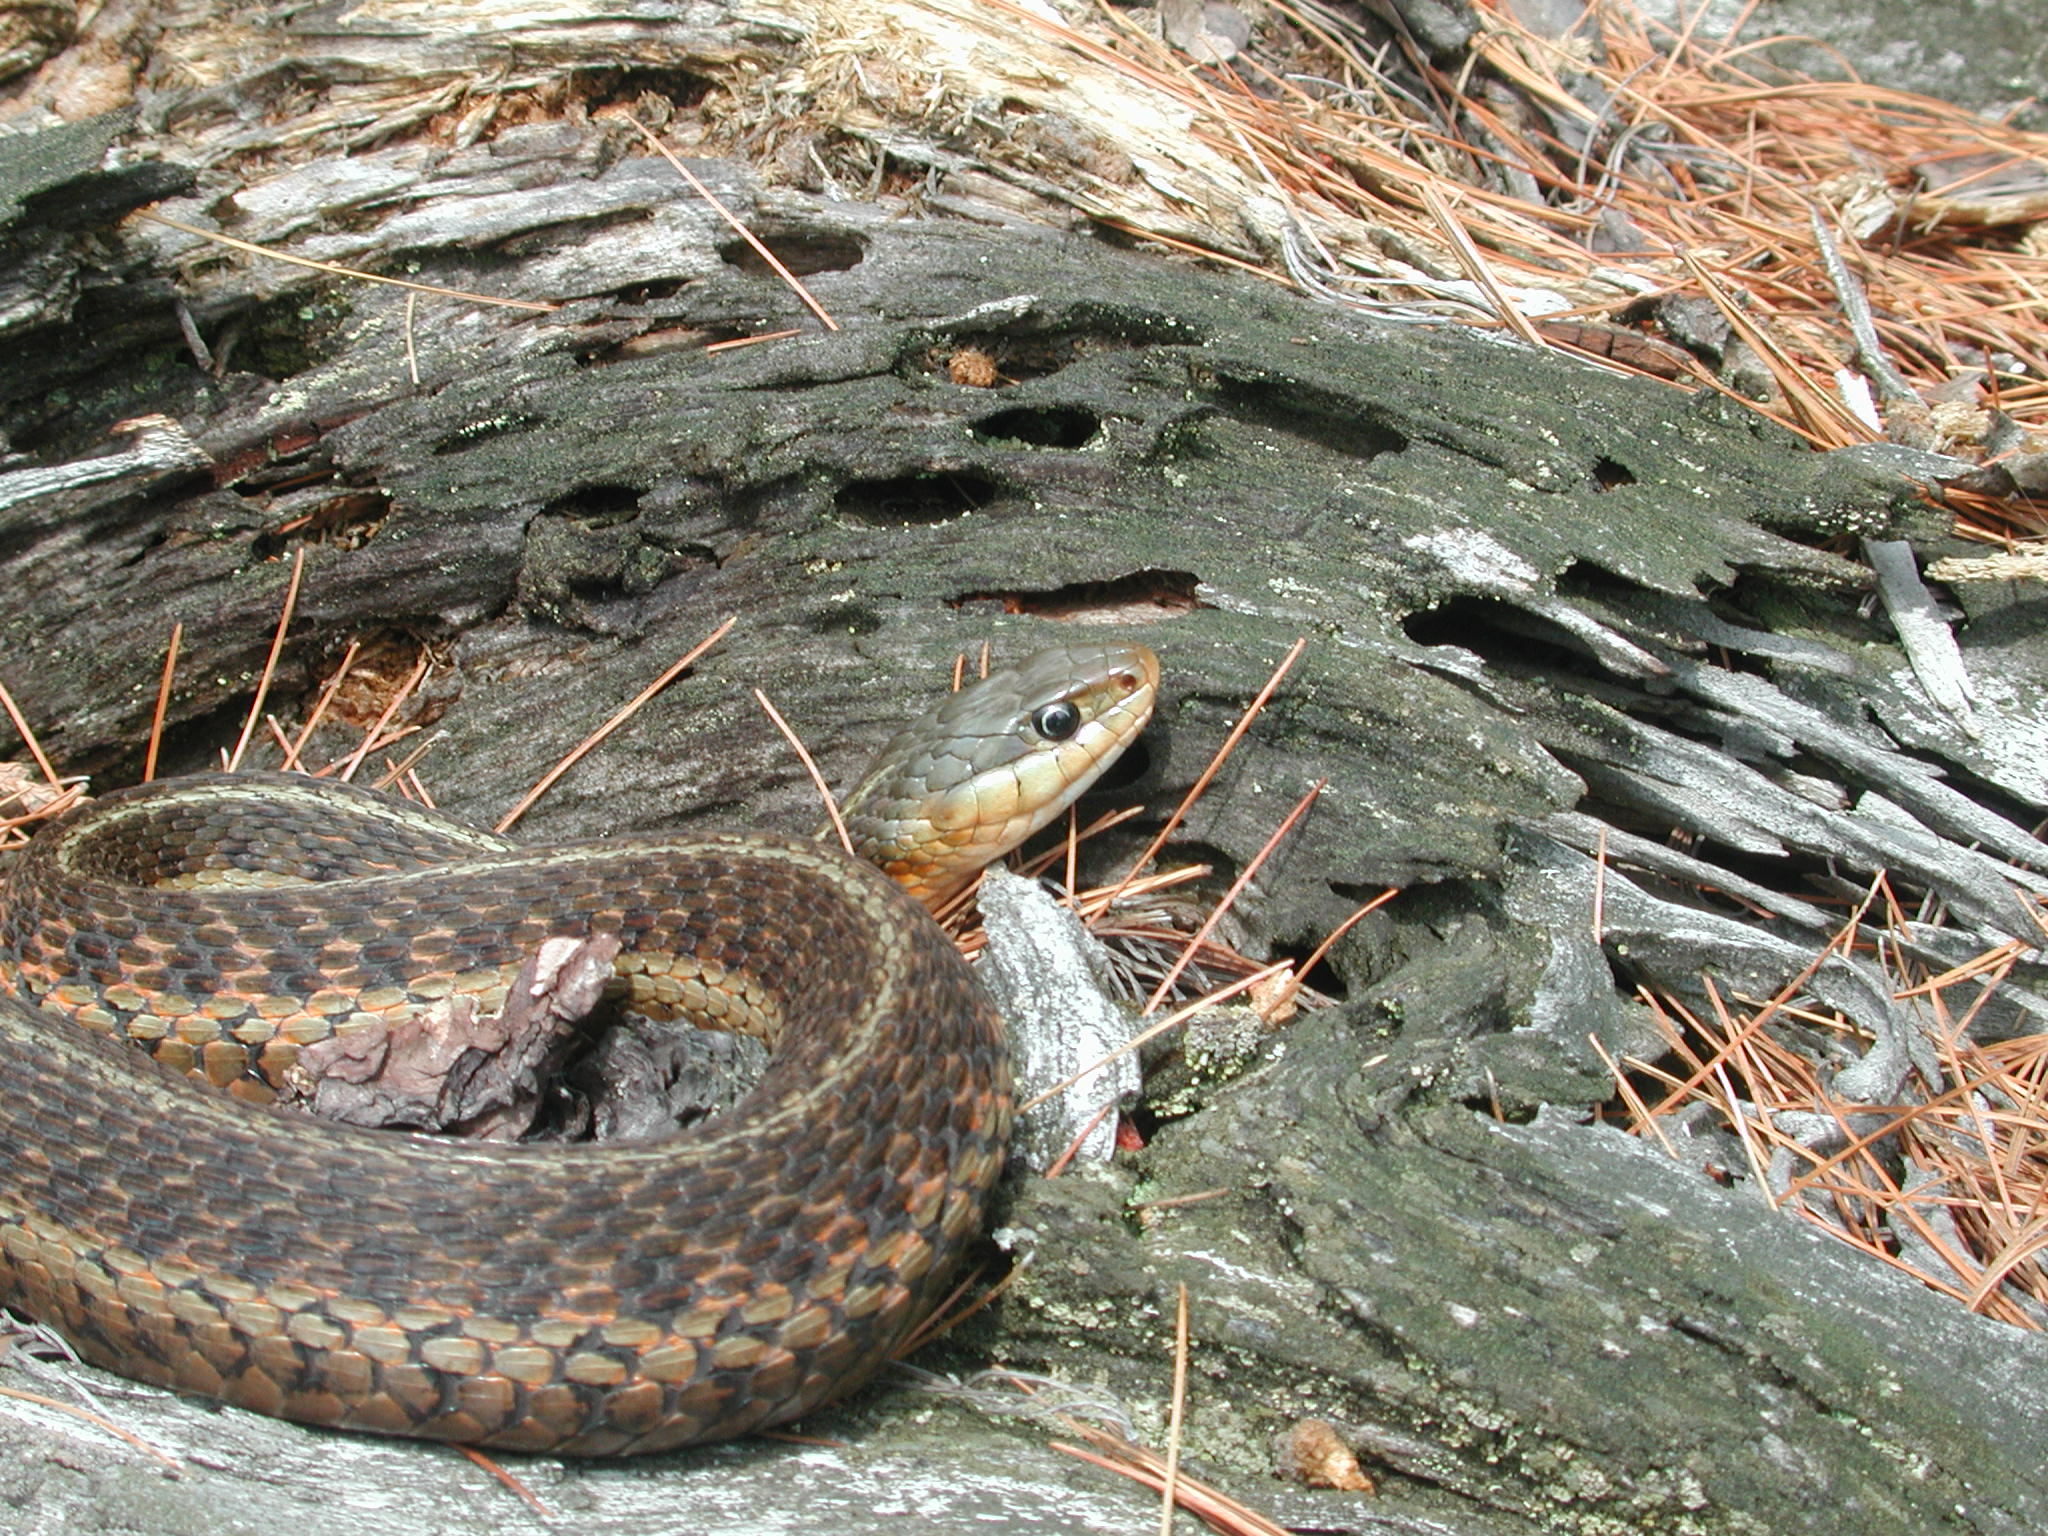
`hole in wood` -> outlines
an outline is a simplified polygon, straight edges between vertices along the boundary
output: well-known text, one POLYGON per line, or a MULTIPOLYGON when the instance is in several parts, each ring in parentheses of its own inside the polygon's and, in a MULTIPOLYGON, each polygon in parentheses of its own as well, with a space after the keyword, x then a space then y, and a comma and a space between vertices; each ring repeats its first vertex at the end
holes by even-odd
POLYGON ((1094 439, 1101 427, 1101 418, 1086 408, 1069 406, 1026 406, 998 412, 977 421, 971 427, 972 434, 985 441, 1012 442, 1030 446, 1071 450, 1081 448, 1094 439))
MULTIPOLYGON (((821 272, 847 270, 859 264, 866 253, 863 244, 850 236, 790 233, 772 237, 755 230, 757 237, 792 274, 801 277, 821 272)), ((751 275, 772 276, 774 271, 755 249, 745 241, 735 238, 718 247, 719 258, 726 264, 751 275)))
POLYGON ((1596 460, 1593 470, 1593 478, 1597 490, 1604 492, 1618 487, 1637 483, 1636 477, 1625 466, 1610 458, 1604 456, 1596 460))
POLYGON ((836 510, 861 522, 879 525, 934 524, 983 507, 997 498, 1001 488, 993 478, 970 469, 934 469, 887 477, 866 478, 851 482, 835 493, 836 510))
POLYGON ((1071 583, 1056 588, 972 591, 950 600, 955 609, 986 603, 1012 614, 1027 614, 1075 623, 1125 624, 1150 622, 1165 616, 1177 616, 1205 606, 1196 596, 1199 579, 1193 572, 1150 568, 1102 581, 1071 583))

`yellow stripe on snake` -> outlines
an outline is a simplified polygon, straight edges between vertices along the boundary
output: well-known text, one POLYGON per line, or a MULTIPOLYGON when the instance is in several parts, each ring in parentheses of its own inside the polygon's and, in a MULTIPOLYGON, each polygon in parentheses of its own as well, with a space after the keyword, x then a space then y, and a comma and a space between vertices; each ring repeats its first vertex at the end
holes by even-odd
MULTIPOLYGON (((42 831, 9 872, 0 906, 0 1300, 57 1328, 90 1360, 121 1373, 303 1422, 566 1455, 630 1454, 731 1437, 796 1417, 863 1382, 935 1303, 1002 1167, 1012 1107, 1003 1028, 950 944, 904 886, 821 845, 771 837, 686 833, 527 849, 366 791, 279 775, 205 775, 110 794, 42 831), (735 1108, 673 1140, 642 1144, 504 1145, 351 1129, 261 1105, 305 1044, 465 993, 490 1010, 544 939, 618 937, 617 969, 638 1003, 702 1027, 758 1029, 774 1050, 766 1075, 735 1108)), ((1051 650, 950 698, 892 743, 848 803, 862 850, 923 896, 942 897, 1073 801, 1150 715, 1158 664, 1141 646, 1051 650)))

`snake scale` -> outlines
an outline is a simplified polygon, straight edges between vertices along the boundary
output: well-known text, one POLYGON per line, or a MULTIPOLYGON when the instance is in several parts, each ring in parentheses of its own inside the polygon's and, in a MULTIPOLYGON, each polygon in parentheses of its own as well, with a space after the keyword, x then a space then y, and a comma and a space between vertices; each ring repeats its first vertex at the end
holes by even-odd
POLYGON ((942 896, 1072 801, 1150 715, 1158 663, 1142 646, 1051 650, 950 698, 890 744, 848 804, 861 847, 903 883, 814 842, 694 832, 525 849, 370 792, 279 775, 205 775, 112 793, 40 831, 0 888, 0 1300, 55 1326, 89 1360, 130 1376, 309 1423, 572 1456, 640 1453, 739 1435, 796 1417, 863 1382, 935 1303, 1000 1174, 1012 1107, 1003 1028, 959 956, 910 892, 942 896), (659 1143, 507 1145, 351 1129, 261 1104, 308 1042, 401 1019, 456 993, 493 1008, 543 939, 616 934, 619 976, 643 1012, 762 1035, 774 1052, 762 1080, 726 1114, 659 1143))

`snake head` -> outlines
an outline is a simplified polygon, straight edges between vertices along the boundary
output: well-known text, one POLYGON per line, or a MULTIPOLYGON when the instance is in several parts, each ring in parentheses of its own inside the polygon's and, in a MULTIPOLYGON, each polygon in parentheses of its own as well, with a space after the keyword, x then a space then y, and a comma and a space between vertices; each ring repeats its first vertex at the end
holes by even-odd
POLYGON ((895 878, 929 907, 937 907, 970 884, 983 869, 1056 817, 1084 792, 1139 734, 1153 712, 1159 672, 1155 653, 1140 644, 1078 644, 1045 649, 948 697, 889 740, 841 809, 856 852, 895 878))

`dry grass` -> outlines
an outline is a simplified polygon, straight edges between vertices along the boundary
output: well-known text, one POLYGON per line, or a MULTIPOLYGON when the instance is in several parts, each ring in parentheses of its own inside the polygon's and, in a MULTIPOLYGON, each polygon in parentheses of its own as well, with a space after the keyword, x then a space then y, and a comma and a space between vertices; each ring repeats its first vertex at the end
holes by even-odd
POLYGON ((1746 1174, 1777 1206, 1988 1316, 2028 1329, 2048 1328, 2048 1033, 1977 1043, 1965 1032, 2029 945, 2009 942, 1947 972, 1930 976, 1902 959, 1895 944, 1857 941, 1854 918, 1829 949, 1858 946, 1887 965, 1900 1004, 1918 1009, 1936 1043, 1937 1079, 1912 1078, 1906 1103, 1860 1105, 1835 1098, 1816 1059, 1825 1044, 1859 1053, 1871 1040, 1840 1014, 1802 1006, 1803 973, 1770 999, 1724 998, 1710 986, 1705 1015, 1666 994, 1642 994, 1664 1032, 1670 1055, 1660 1061, 1614 1063, 1628 1127, 1678 1155, 1679 1140, 1660 1123, 1683 1111, 1700 1112, 1740 1140, 1747 1169, 1708 1168, 1728 1182, 1746 1174))
MULTIPOLYGON (((1412 48, 1372 46, 1351 18, 1315 0, 1277 0, 1262 9, 1250 46, 1228 65, 1198 64, 1147 29, 1149 12, 1069 10, 1065 21, 1005 0, 981 0, 938 26, 1009 25, 1020 51, 1066 71, 1067 97, 1048 101, 1108 144, 1142 145, 1155 118, 1184 124, 1185 144, 1157 151, 1181 169, 1182 203, 1165 209, 1151 184, 1076 170, 1076 185, 1054 189, 1104 223, 1374 311, 1498 327, 1627 373, 1729 390, 1698 358, 1651 333, 1645 316, 1657 298, 1705 299, 1762 363, 1771 395, 1754 406, 1821 448, 1881 438, 1982 459, 1994 408, 2026 427, 2048 426, 2048 347, 2041 339, 2048 252, 2027 221, 2048 216, 2048 138, 1979 118, 1953 105, 1860 83, 1791 78, 1768 64, 1773 39, 1739 33, 1710 40, 1658 29, 1622 0, 1596 5, 1566 39, 1536 36, 1499 8, 1485 9, 1471 56, 1450 76, 1412 48), (1843 368, 1874 382, 1883 420, 1836 377, 1843 368), (1845 318, 1867 294, 1869 325, 1845 318)), ((1988 538, 2048 532, 2048 506, 1979 491, 1951 496, 1965 526, 1988 538)), ((1023 175, 1046 167, 992 136, 977 151, 1023 175)), ((905 103, 871 92, 863 104, 901 117, 905 103)), ((971 95, 970 66, 952 88, 971 95)))
MULTIPOLYGON (((1754 407, 1821 448, 1885 439, 1982 460, 2010 455, 2047 449, 2048 366, 2041 321, 2048 298, 2048 139, 1937 101, 1850 80, 1799 79, 1772 65, 1774 39, 1750 29, 1756 4, 1726 36, 1659 27, 1625 0, 1598 0, 1564 37, 1539 36, 1487 0, 1468 56, 1440 67, 1408 43, 1375 44, 1355 16, 1317 0, 1274 0, 1246 11, 1256 24, 1248 48, 1227 64, 1199 63, 1155 34, 1158 10, 995 0, 866 0, 792 15, 811 50, 771 93, 750 66, 705 104, 706 127, 770 176, 810 163, 837 189, 891 190, 914 207, 930 179, 915 155, 891 168, 889 145, 918 142, 987 166, 1107 226, 1379 313, 1494 327, 1607 367, 1691 388, 1762 390, 1754 407), (1659 300, 1700 300, 1751 360, 1740 369, 1658 330, 1659 300), (1026 118, 1046 113, 1062 120, 1051 140, 1026 118)), ((1944 493, 1964 530, 1991 541, 2048 534, 2048 504, 1990 483, 1944 493)), ((836 323, 792 276, 790 284, 826 328, 836 323)), ((639 119, 604 109, 649 139, 639 119)))

